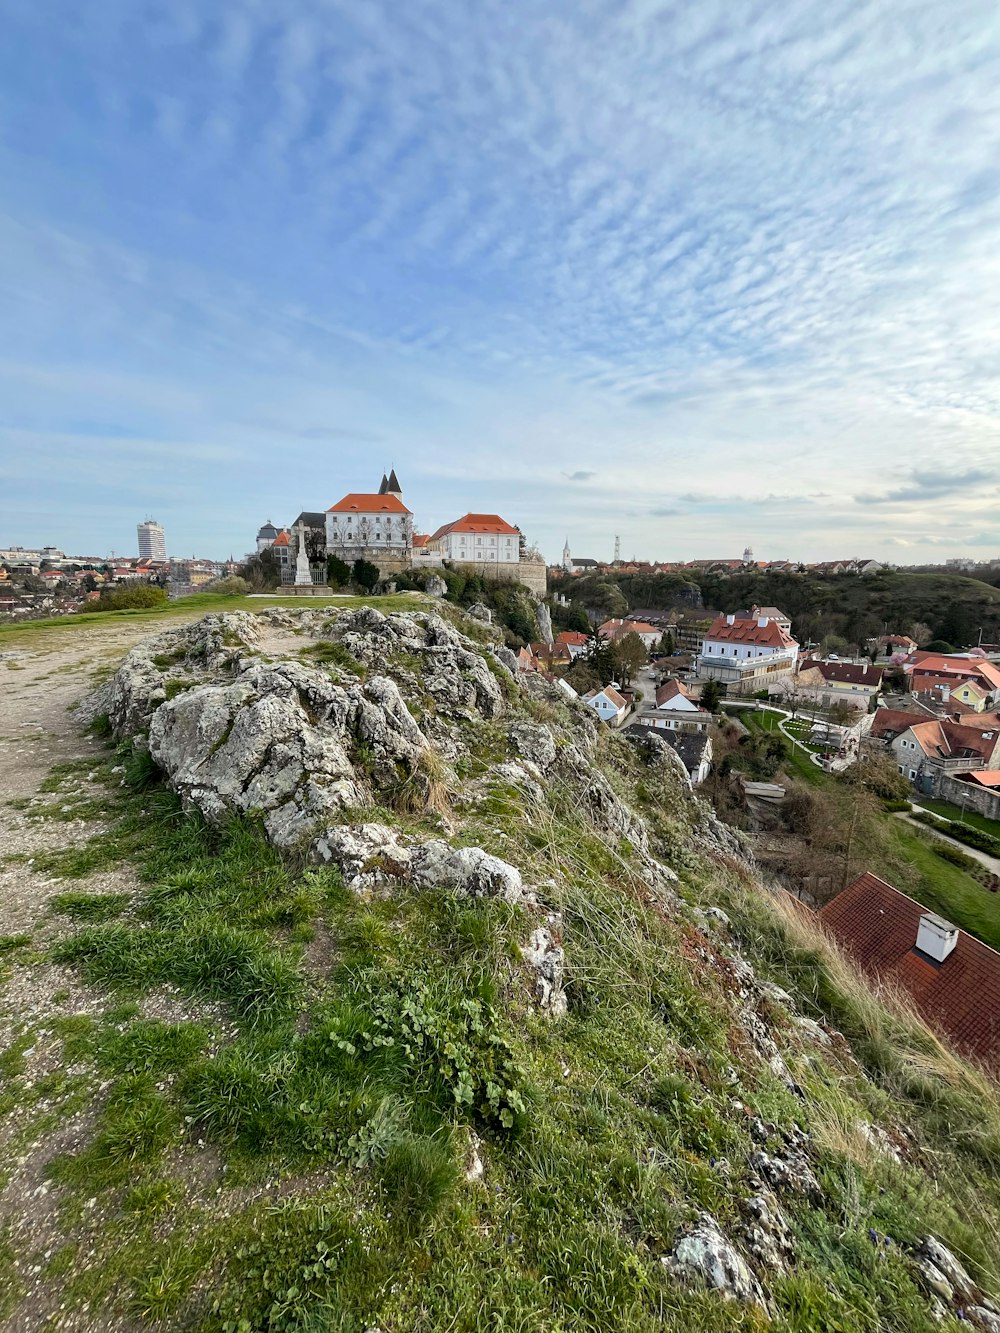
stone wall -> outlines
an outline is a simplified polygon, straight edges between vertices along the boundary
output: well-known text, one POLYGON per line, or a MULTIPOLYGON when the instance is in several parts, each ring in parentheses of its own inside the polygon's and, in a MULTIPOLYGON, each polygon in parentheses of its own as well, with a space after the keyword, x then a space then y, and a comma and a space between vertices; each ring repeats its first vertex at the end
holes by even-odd
POLYGON ((547 589, 547 567, 543 561, 529 561, 523 560, 515 564, 472 562, 452 562, 452 567, 467 574, 476 574, 497 582, 518 582, 524 584, 535 596, 543 597, 547 589))
POLYGON ((938 796, 942 799, 965 809, 995 820, 1000 820, 1000 790, 983 788, 971 783, 960 781, 950 774, 941 774, 938 785, 938 796))

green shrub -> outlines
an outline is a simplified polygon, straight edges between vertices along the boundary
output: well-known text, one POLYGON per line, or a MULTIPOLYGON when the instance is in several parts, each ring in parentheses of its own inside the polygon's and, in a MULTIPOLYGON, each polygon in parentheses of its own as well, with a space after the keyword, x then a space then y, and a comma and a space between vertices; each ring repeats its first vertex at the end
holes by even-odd
POLYGON ((151 609, 164 605, 168 600, 168 593, 163 589, 147 584, 131 585, 104 592, 96 603, 87 603, 86 611, 114 611, 134 609, 151 609))

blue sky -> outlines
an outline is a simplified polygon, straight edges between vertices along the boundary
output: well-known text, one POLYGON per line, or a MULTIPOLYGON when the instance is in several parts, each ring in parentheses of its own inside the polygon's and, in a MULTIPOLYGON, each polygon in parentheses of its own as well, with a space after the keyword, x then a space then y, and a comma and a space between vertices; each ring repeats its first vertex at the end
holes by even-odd
POLYGON ((249 550, 256 528, 375 485, 393 463, 419 527, 427 530, 467 510, 499 510, 554 558, 568 535, 574 554, 609 558, 617 532, 625 555, 671 559, 740 553, 748 541, 762 558, 877 555, 904 563, 956 554, 1000 555, 1000 18, 993 0, 613 0, 406 0, 219 0, 5 0, 0 18, 0 544, 50 542, 76 550, 134 550, 134 523, 150 513, 164 523, 172 553, 222 555, 249 550))

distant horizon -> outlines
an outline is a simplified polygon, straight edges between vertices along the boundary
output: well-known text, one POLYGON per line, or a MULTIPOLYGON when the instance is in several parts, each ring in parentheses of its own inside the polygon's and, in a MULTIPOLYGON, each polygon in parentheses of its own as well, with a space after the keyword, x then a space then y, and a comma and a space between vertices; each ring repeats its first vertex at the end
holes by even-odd
MULTIPOLYGON (((954 555, 936 554, 934 559, 905 561, 879 555, 870 550, 808 558, 790 555, 763 555, 754 548, 754 561, 770 563, 784 561, 794 564, 812 565, 840 561, 871 559, 902 569, 920 566, 944 566, 949 559, 967 560, 985 566, 1000 563, 1000 554, 976 556, 958 550, 954 555)), ((115 560, 134 560, 140 558, 137 551, 109 549, 104 553, 83 548, 73 549, 59 542, 0 541, 0 551, 12 550, 41 551, 47 547, 63 551, 65 559, 110 559, 113 550, 115 560)), ((716 550, 709 554, 692 554, 670 557, 621 554, 620 564, 638 563, 686 565, 693 561, 741 559, 741 553, 726 555, 716 550)), ((247 549, 222 554, 171 552, 167 525, 161 523, 165 533, 168 560, 203 560, 220 563, 233 559, 241 562, 254 553, 254 541, 247 549)), ((604 557, 576 552, 570 542, 571 559, 595 559, 600 566, 615 564, 613 556, 604 557)), ((554 559, 541 552, 548 567, 559 566, 562 562, 562 549, 554 559)), ((288 525, 279 522, 274 524, 280 530, 288 525)), ((258 527, 271 520, 263 519, 258 527)))
POLYGON ((907 563, 1000 550, 1000 327, 996 319, 1000 214, 999 32, 989 0, 949 8, 796 0, 768 8, 652 0, 538 7, 524 0, 412 1, 291 0, 277 11, 243 0, 219 7, 188 0, 153 11, 118 1, 55 0, 55 7, 8 0, 0 93, 0 341, 0 529, 123 547, 143 514, 156 513, 176 548, 244 554, 258 526, 375 486, 392 465, 424 531, 472 508, 499 512, 551 557, 568 534, 582 554, 623 549, 714 554, 721 535, 766 557, 849 551, 907 563))

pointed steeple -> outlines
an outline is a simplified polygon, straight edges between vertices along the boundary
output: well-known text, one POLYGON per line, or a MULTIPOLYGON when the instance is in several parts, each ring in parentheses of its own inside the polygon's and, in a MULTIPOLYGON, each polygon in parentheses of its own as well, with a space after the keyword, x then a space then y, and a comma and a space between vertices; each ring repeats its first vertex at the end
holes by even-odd
POLYGON ((387 486, 387 493, 401 499, 402 491, 395 470, 391 468, 388 479, 387 486))
POLYGON ((383 471, 383 474, 378 492, 379 495, 383 495, 387 493, 389 489, 389 483, 386 475, 383 471))

